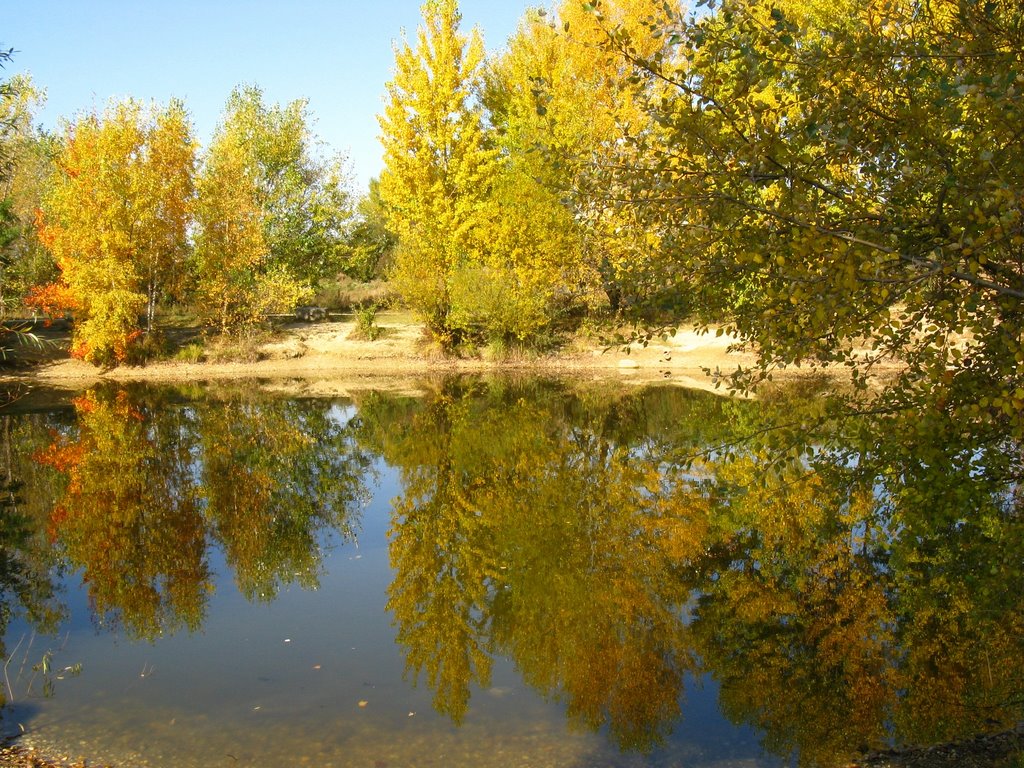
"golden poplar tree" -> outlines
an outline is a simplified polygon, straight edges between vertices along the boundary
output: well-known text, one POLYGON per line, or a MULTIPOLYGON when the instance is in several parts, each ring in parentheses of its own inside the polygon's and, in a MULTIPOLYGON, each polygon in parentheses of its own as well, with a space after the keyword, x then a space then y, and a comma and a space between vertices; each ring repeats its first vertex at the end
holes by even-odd
POLYGON ((554 295, 595 303, 602 288, 613 311, 631 304, 651 291, 660 239, 655 231, 641 230, 607 203, 607 191, 591 182, 594 171, 625 162, 631 148, 629 136, 652 137, 657 128, 641 109, 641 97, 651 88, 630 76, 627 61, 616 51, 606 49, 610 30, 640 56, 666 55, 663 35, 653 36, 649 24, 665 15, 659 0, 609 0, 600 4, 601 14, 579 2, 565 0, 550 13, 537 9, 526 13, 504 52, 488 65, 484 98, 505 161, 499 195, 518 203, 500 202, 494 206, 498 231, 489 242, 509 246, 518 275, 533 277, 537 284, 527 292, 535 297, 545 284, 554 295))
POLYGON ((61 274, 57 282, 37 291, 33 302, 47 310, 72 310, 77 315, 71 350, 74 355, 102 366, 125 361, 132 341, 142 333, 138 319, 149 303, 149 318, 161 284, 173 270, 185 248, 193 169, 193 152, 189 126, 181 103, 172 103, 166 110, 146 109, 136 100, 111 105, 102 115, 88 114, 69 127, 43 202, 39 237, 54 257, 61 274))
POLYGON ((254 178, 247 172, 245 149, 240 135, 236 131, 222 130, 214 139, 198 182, 197 233, 195 248, 195 267, 197 282, 194 300, 201 314, 212 324, 218 325, 223 333, 236 324, 246 325, 257 313, 254 309, 257 295, 256 278, 259 266, 268 253, 254 178))
POLYGON ((458 331, 452 323, 452 286, 459 271, 478 260, 480 210, 487 197, 495 166, 495 151, 486 148, 480 108, 472 95, 484 54, 482 40, 476 29, 467 36, 459 31, 461 17, 455 0, 429 0, 422 6, 423 24, 418 31, 415 50, 407 41, 395 46, 395 78, 387 84, 388 96, 384 113, 379 118, 386 165, 380 179, 380 193, 399 243, 393 277, 397 289, 413 309, 422 316, 432 334, 445 348, 458 342, 458 331))

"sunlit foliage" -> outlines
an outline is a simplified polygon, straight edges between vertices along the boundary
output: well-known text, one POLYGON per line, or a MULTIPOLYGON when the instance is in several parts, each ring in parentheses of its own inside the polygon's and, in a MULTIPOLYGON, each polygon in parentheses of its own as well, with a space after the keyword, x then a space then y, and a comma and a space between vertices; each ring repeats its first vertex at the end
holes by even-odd
POLYGON ((385 111, 380 117, 385 166, 380 178, 380 193, 391 227, 398 237, 393 279, 400 294, 423 319, 441 346, 450 347, 459 340, 460 330, 453 319, 453 284, 464 270, 480 267, 481 207, 487 199, 495 170, 495 151, 485 145, 481 108, 472 95, 484 55, 482 39, 476 29, 467 36, 459 28, 461 17, 455 0, 427 0, 423 7, 423 24, 417 32, 415 49, 407 40, 395 45, 395 75, 389 83, 385 111))
POLYGON ((1017 3, 916 2, 776 5, 755 0, 726 0, 698 18, 679 17, 637 31, 596 10, 608 34, 604 46, 634 64, 633 76, 649 84, 648 122, 622 131, 623 163, 593 170, 591 195, 617 216, 635 217, 635 232, 657 233, 667 254, 665 280, 680 276, 706 319, 723 322, 759 350, 761 374, 777 366, 805 362, 849 365, 859 385, 872 360, 894 359, 906 365, 905 373, 887 390, 887 408, 939 409, 956 413, 969 431, 1002 419, 1015 440, 1022 436, 1020 304, 1024 294, 1020 263, 1024 169, 1021 161, 1022 9, 1017 3), (652 34, 671 43, 666 56, 646 50, 652 34))
POLYGON ((32 301, 46 312, 71 311, 77 316, 71 354, 103 366, 126 360, 132 342, 142 334, 138 318, 149 305, 149 318, 159 290, 163 290, 170 274, 180 270, 188 219, 194 158, 189 125, 182 105, 177 101, 160 110, 129 100, 109 106, 103 115, 87 114, 66 127, 64 141, 44 199, 39 238, 54 257, 60 272, 59 281, 37 291, 32 301))
POLYGON ((211 584, 206 554, 205 527, 196 490, 191 480, 189 447, 180 430, 169 429, 138 408, 125 391, 89 391, 73 401, 78 419, 77 436, 56 436, 52 444, 38 453, 37 460, 67 475, 67 490, 50 513, 49 534, 72 563, 82 568, 92 607, 101 621, 110 620, 133 636, 151 639, 184 626, 194 631, 201 625, 211 584))
POLYGON ((397 243, 397 237, 389 228, 386 212, 380 196, 380 187, 378 179, 371 179, 367 194, 360 199, 356 205, 355 222, 346 234, 343 252, 342 270, 350 276, 364 281, 368 281, 383 277, 389 273, 394 263, 394 253, 397 243))
MULTIPOLYGON (((658 287, 651 283, 649 262, 655 257, 660 242, 656 232, 638 233, 629 219, 607 205, 603 197, 578 194, 592 168, 610 168, 629 161, 619 140, 624 130, 650 131, 650 122, 639 101, 647 86, 631 76, 629 62, 601 46, 608 38, 595 17, 579 2, 564 2, 552 13, 529 11, 506 49, 488 65, 483 95, 498 146, 503 150, 506 186, 514 185, 517 194, 531 199, 530 207, 516 209, 513 218, 529 233, 531 252, 519 253, 516 248, 505 249, 516 268, 534 273, 542 269, 561 291, 593 302, 592 291, 602 288, 613 312, 652 296, 658 287)), ((632 30, 650 18, 663 16, 662 3, 649 0, 619 0, 608 4, 604 11, 632 30)), ((648 36, 647 53, 660 50, 664 42, 648 36)))
POLYGON ((217 134, 207 154, 198 182, 198 199, 196 213, 197 229, 194 256, 195 286, 194 301, 202 316, 211 324, 218 325, 222 333, 257 323, 264 311, 276 306, 287 307, 303 294, 301 286, 283 276, 283 296, 270 294, 263 284, 262 268, 267 259, 268 252, 256 182, 248 167, 243 134, 226 124, 217 134))
POLYGON ((352 213, 343 158, 321 158, 322 148, 312 130, 312 120, 306 99, 299 99, 283 105, 265 103, 262 91, 257 86, 240 86, 231 93, 226 106, 221 131, 235 134, 242 153, 247 174, 254 185, 268 254, 268 268, 281 272, 306 285, 314 285, 321 278, 335 276, 341 265, 342 240, 352 213))

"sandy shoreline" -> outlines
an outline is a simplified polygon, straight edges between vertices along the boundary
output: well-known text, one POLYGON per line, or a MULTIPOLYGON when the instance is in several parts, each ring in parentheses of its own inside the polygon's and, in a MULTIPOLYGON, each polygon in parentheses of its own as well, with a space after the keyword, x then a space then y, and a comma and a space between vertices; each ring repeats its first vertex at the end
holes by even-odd
MULTIPOLYGON (((514 355, 500 361, 481 359, 451 359, 432 352, 423 344, 422 327, 401 314, 386 313, 378 319, 384 335, 376 341, 351 339, 354 322, 296 323, 283 327, 275 341, 262 345, 259 361, 226 363, 163 361, 141 366, 121 366, 105 372, 82 361, 61 356, 24 369, 0 372, 0 386, 27 385, 78 390, 103 382, 138 382, 167 383, 259 380, 267 388, 308 395, 344 395, 355 390, 404 388, 415 377, 438 377, 457 373, 543 376, 581 380, 618 380, 628 384, 670 383, 684 387, 723 392, 704 369, 718 370, 725 374, 755 364, 753 353, 735 350, 732 338, 684 328, 668 339, 651 342, 647 347, 607 348, 597 340, 577 340, 553 354, 532 356, 514 355)), ((785 374, 796 378, 808 375, 807 369, 795 369, 785 374)))

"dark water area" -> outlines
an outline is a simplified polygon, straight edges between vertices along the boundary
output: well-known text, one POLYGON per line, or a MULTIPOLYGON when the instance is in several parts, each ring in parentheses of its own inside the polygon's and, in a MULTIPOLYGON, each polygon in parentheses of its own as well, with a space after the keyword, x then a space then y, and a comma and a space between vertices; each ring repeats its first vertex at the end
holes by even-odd
POLYGON ((1007 455, 1007 446, 932 447, 932 454, 844 449, 843 434, 819 435, 810 449, 792 451, 767 428, 814 404, 807 393, 750 403, 672 387, 573 386, 555 382, 452 379, 417 396, 370 392, 353 400, 295 399, 237 387, 101 387, 74 396, 37 392, 0 411, 0 614, 4 731, 49 751, 117 766, 836 766, 870 748, 949 741, 1012 726, 1024 717, 1024 521, 1014 479, 978 470, 1007 455))

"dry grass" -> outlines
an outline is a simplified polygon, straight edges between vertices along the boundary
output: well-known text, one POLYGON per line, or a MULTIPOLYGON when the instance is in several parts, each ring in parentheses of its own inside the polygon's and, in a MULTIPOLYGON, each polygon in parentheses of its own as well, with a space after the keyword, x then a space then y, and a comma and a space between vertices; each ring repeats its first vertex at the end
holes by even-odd
POLYGON ((385 306, 393 302, 394 296, 388 283, 379 280, 366 283, 342 276, 336 280, 322 282, 312 300, 313 305, 325 307, 332 312, 350 312, 361 306, 376 305, 385 306))

